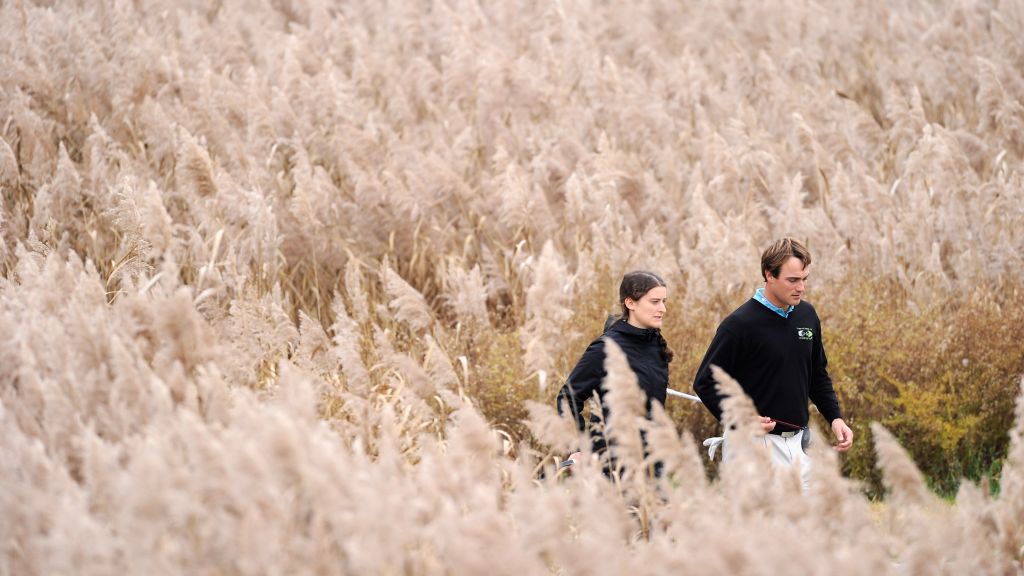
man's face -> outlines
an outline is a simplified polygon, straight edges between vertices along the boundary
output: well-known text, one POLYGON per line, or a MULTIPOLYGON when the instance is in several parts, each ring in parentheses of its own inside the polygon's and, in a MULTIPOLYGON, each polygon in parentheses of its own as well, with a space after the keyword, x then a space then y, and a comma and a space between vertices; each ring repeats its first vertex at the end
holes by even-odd
POLYGON ((655 287, 650 290, 637 301, 627 298, 625 302, 630 312, 629 323, 640 328, 661 328, 666 308, 667 289, 663 287, 655 287))
POLYGON ((802 261, 795 257, 790 257, 780 268, 778 277, 773 277, 769 272, 767 276, 765 293, 769 300, 781 307, 795 306, 799 304, 804 294, 807 279, 809 275, 808 267, 804 267, 802 261))

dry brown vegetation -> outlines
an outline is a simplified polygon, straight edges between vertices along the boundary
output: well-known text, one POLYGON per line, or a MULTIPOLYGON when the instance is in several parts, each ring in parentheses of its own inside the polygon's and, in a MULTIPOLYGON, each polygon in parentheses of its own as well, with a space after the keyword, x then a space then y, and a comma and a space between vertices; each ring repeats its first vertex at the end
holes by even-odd
MULTIPOLYGON (((1017 1, 778 2, 422 1, 394 2, 33 2, 5 0, 0 12, 0 574, 325 573, 670 573, 1015 574, 1024 569, 1024 225, 1024 3, 1017 1), (553 462, 580 439, 552 409, 554 392, 613 304, 618 277, 629 268, 652 268, 669 279, 672 309, 665 332, 677 355, 671 384, 685 391, 717 321, 755 287, 760 247, 783 233, 805 238, 815 254, 813 300, 821 312, 837 390, 859 440, 843 458, 817 443, 814 486, 803 496, 793 475, 774 473, 756 452, 711 470, 694 440, 716 431, 700 408, 672 403, 651 422, 639 420, 622 359, 611 353, 609 381, 625 471, 611 484, 588 461, 576 475, 555 475, 553 462), (640 473, 639 427, 669 473, 658 481, 640 473), (884 513, 876 514, 868 497, 885 491, 884 513)), ((729 416, 746 426, 753 407, 737 395, 729 416)))

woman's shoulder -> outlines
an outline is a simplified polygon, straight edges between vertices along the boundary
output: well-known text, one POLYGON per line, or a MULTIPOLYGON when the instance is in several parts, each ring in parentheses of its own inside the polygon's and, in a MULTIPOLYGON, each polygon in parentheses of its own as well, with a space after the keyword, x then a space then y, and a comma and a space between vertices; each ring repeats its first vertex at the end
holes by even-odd
POLYGON ((617 319, 614 321, 606 324, 605 330, 602 336, 610 337, 617 340, 623 338, 636 332, 638 329, 632 326, 622 319, 617 319))

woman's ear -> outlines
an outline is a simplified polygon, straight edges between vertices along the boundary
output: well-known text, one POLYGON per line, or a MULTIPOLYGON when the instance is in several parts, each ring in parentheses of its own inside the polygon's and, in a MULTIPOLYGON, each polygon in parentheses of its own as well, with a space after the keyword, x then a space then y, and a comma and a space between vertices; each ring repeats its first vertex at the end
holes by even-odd
POLYGON ((624 298, 624 303, 629 310, 634 310, 636 306, 636 302, 631 298, 626 298, 625 300, 624 298))

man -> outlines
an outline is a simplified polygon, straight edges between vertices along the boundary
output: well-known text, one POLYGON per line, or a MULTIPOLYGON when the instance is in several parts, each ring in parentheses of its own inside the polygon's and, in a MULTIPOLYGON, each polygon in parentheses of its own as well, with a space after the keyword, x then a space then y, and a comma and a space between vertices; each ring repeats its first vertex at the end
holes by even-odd
POLYGON ((809 417, 808 400, 812 401, 828 422, 838 442, 834 448, 841 453, 847 451, 853 443, 853 432, 842 419, 839 404, 828 372, 819 318, 810 303, 802 301, 811 263, 810 251, 794 238, 781 238, 762 253, 761 268, 765 286, 757 290, 754 296, 722 321, 707 351, 695 378, 694 389, 716 419, 721 419, 720 397, 711 373, 711 365, 718 365, 737 381, 752 399, 761 416, 761 425, 766 434, 763 440, 771 453, 773 463, 784 466, 800 465, 803 488, 809 487, 809 460, 801 447, 809 417))

